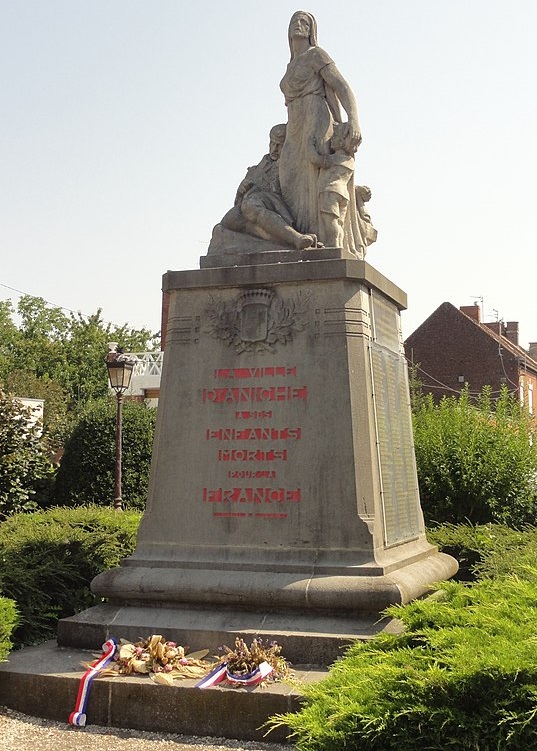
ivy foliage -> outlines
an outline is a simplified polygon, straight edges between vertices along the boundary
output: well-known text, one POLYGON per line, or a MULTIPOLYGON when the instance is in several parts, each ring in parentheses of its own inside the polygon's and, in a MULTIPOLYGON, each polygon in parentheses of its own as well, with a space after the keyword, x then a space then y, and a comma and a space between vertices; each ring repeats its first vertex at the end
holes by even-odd
MULTIPOLYGON (((56 503, 67 506, 80 505, 89 503, 106 506, 112 505, 114 492, 116 399, 110 398, 88 403, 81 412, 75 428, 66 442, 64 454, 56 478, 54 497, 56 503)), ((146 502, 156 411, 140 403, 125 401, 123 405, 122 434, 122 491, 124 506, 143 509, 146 502)))
POLYGON ((497 400, 492 400, 490 388, 485 387, 476 403, 472 400, 467 388, 457 397, 448 397, 435 404, 431 395, 413 399, 414 438, 421 500, 427 524, 469 522, 479 524, 491 522, 504 523, 514 527, 535 522, 537 507, 537 438, 531 416, 505 388, 497 400))

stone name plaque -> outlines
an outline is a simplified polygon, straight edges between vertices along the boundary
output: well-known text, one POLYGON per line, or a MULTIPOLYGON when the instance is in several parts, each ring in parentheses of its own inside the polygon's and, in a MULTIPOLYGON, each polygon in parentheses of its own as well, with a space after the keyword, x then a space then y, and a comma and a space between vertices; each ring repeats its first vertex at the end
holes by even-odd
POLYGON ((381 470, 381 488, 385 543, 388 546, 414 539, 419 533, 419 499, 413 447, 412 427, 409 412, 409 401, 405 359, 374 342, 371 346, 376 418, 381 470))

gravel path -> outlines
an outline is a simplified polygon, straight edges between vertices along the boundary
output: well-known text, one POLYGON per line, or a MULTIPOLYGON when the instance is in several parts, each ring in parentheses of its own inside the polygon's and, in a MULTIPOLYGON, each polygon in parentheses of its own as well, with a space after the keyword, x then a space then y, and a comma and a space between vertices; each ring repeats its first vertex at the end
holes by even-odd
POLYGON ((84 728, 75 728, 63 723, 27 716, 0 706, 0 751, 230 751, 294 751, 294 746, 248 741, 236 741, 219 738, 203 738, 101 727, 91 725, 84 728))

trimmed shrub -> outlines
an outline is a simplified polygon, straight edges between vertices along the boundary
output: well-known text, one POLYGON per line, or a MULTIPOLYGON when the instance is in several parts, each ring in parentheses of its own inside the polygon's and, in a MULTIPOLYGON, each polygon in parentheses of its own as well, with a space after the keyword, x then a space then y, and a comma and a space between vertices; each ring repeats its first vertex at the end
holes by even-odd
MULTIPOLYGON (((91 504, 107 506, 113 504, 114 488, 116 405, 115 398, 89 403, 82 412, 70 437, 66 442, 64 454, 57 474, 54 495, 56 503, 68 506, 91 504)), ((122 493, 125 506, 140 509, 145 507, 149 477, 156 410, 139 403, 126 401, 123 405, 122 434, 122 493)))
POLYGON ((4 661, 7 657, 11 649, 12 645, 11 639, 12 633, 18 622, 18 616, 15 602, 13 600, 0 596, 0 662, 4 661))
POLYGON ((467 585, 451 582, 442 585, 443 598, 431 598, 388 609, 389 614, 402 620, 407 630, 399 636, 382 635, 369 642, 353 645, 344 659, 336 663, 326 681, 305 689, 305 705, 301 713, 273 717, 272 724, 286 723, 292 728, 299 751, 412 751, 418 747, 430 751, 526 751, 537 747, 537 607, 537 569, 524 567, 524 577, 514 576, 467 585))
POLYGON ((503 576, 515 573, 526 561, 535 562, 537 558, 537 530, 533 527, 528 527, 521 530, 512 529, 504 525, 495 524, 479 525, 455 525, 447 524, 427 530, 427 536, 430 542, 438 546, 442 551, 451 555, 459 562, 459 570, 455 578, 460 581, 473 581, 477 579, 503 576))
POLYGON ((532 440, 533 427, 531 417, 505 389, 498 400, 492 401, 489 388, 484 388, 477 404, 471 402, 468 390, 464 390, 458 398, 450 397, 435 405, 431 395, 414 400, 414 436, 421 501, 427 524, 470 522, 476 524, 493 522, 518 527, 535 522, 537 507, 537 442, 532 440))
POLYGON ((12 638, 16 645, 37 643, 54 636, 58 619, 69 616, 98 602, 90 590, 90 582, 98 573, 118 565, 121 559, 131 554, 135 546, 135 538, 140 519, 139 512, 118 512, 96 507, 56 508, 36 513, 15 515, 0 525, 0 592, 16 602, 20 617, 20 623, 12 638))

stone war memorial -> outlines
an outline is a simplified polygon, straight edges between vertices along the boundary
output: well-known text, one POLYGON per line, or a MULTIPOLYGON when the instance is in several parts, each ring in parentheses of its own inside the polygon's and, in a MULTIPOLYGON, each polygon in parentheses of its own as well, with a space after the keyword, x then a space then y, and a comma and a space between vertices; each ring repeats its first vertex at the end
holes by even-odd
POLYGON ((355 154, 362 141, 354 93, 330 56, 318 45, 316 20, 303 10, 292 16, 288 29, 290 59, 280 85, 288 112, 287 122, 267 128, 268 153, 246 171, 230 209, 214 229, 208 252, 196 270, 167 272, 163 279, 166 325, 165 354, 148 501, 134 553, 117 568, 100 574, 92 583, 93 592, 107 602, 59 623, 58 641, 61 646, 96 648, 110 635, 134 640, 155 632, 192 647, 214 649, 238 636, 275 638, 292 662, 329 664, 353 638, 366 638, 390 624, 379 616, 387 606, 427 595, 434 583, 454 575, 458 564, 427 542, 419 499, 400 313, 406 306, 406 294, 364 259, 377 234, 366 207, 371 194, 356 172, 355 154))

